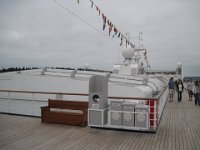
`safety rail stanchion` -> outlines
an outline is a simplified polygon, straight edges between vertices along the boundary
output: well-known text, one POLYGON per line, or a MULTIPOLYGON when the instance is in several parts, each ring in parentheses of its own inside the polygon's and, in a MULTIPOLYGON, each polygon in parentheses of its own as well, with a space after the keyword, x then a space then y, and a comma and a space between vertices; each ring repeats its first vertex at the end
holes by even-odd
POLYGON ((147 105, 149 105, 150 110, 149 114, 149 118, 150 128, 154 128, 153 129, 157 127, 157 112, 158 114, 157 109, 158 111, 157 107, 158 109, 157 104, 157 100, 153 99, 149 99, 147 102, 147 105))

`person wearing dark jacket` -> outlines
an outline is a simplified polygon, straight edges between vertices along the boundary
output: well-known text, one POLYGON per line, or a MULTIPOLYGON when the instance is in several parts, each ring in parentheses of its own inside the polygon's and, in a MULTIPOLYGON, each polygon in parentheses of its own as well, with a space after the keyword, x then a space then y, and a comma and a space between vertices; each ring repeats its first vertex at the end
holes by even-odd
POLYGON ((197 105, 197 103, 200 107, 200 86, 198 81, 195 81, 195 85, 193 87, 193 91, 195 99, 195 105, 197 105))
POLYGON ((168 101, 173 101, 174 93, 175 83, 173 77, 171 77, 168 83, 169 93, 169 98, 170 100, 168 101))
POLYGON ((189 101, 192 101, 193 93, 192 89, 193 91, 193 83, 191 79, 190 79, 187 85, 187 89, 189 98, 189 101))
POLYGON ((178 95, 178 101, 180 102, 182 99, 182 93, 184 89, 183 83, 181 79, 179 79, 176 83, 176 87, 178 95))

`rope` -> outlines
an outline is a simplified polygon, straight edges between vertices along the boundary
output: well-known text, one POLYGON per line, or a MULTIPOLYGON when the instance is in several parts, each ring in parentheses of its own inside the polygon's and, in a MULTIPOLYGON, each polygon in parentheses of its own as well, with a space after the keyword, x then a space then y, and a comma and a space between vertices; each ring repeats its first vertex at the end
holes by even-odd
POLYGON ((53 2, 62 8, 76 18, 86 24, 93 29, 102 35, 112 40, 113 42, 118 44, 118 42, 113 39, 114 38, 109 37, 100 30, 98 29, 94 26, 89 23, 84 19, 79 16, 73 12, 65 6, 59 2, 55 0, 52 0, 53 2))

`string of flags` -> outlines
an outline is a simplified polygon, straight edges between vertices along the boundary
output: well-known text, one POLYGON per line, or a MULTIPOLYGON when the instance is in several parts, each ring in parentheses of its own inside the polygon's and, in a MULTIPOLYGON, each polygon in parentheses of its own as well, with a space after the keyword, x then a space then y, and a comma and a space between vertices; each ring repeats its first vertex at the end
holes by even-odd
POLYGON ((147 60, 147 51, 145 49, 144 55, 144 59, 147 60))
MULTIPOLYGON (((135 45, 131 43, 127 37, 128 37, 128 34, 126 34, 126 36, 120 32, 117 28, 105 15, 99 8, 92 0, 90 0, 91 4, 91 8, 93 8, 93 6, 95 6, 99 16, 102 16, 103 24, 103 29, 104 31, 107 25, 108 27, 108 32, 109 36, 111 35, 112 31, 114 32, 112 36, 113 38, 116 37, 120 38, 121 39, 120 44, 120 46, 122 46, 124 42, 125 39, 125 44, 127 48, 127 45, 129 45, 133 48, 135 48, 135 45)), ((60 3, 55 0, 51 0, 55 3, 64 9, 68 12, 75 17, 88 25, 100 33, 102 33, 102 32, 86 21, 85 20, 74 13, 69 9, 60 3)), ((147 56, 147 51, 145 49, 141 49, 141 50, 145 50, 144 55, 144 60, 146 60, 148 68, 150 68, 151 70, 151 68, 148 61, 147 56)), ((80 2, 80 0, 77 0, 78 5, 80 2)))
MULTIPOLYGON (((131 43, 127 37, 128 36, 125 36, 122 32, 121 33, 118 29, 112 22, 101 10, 94 2, 93 0, 90 0, 91 8, 94 8, 95 7, 97 12, 100 17, 101 15, 102 21, 102 28, 103 32, 108 26, 108 35, 111 36, 112 36, 112 38, 116 37, 120 39, 120 44, 118 45, 122 46, 124 43, 127 48, 128 44, 130 46, 133 48, 135 48, 135 45, 131 43)), ((80 0, 77 0, 78 5, 80 2, 80 0)))
POLYGON ((144 56, 144 60, 146 60, 147 66, 147 70, 149 68, 151 71, 151 67, 148 61, 147 56, 147 51, 145 49, 144 56))

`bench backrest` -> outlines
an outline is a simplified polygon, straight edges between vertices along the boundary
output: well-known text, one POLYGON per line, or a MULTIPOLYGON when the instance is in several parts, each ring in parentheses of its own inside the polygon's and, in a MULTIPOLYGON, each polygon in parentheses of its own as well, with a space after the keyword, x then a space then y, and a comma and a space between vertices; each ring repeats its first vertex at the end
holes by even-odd
POLYGON ((49 99, 48 103, 48 107, 53 108, 69 109, 76 110, 83 110, 88 109, 88 102, 77 101, 73 101, 57 100, 53 100, 49 99))

